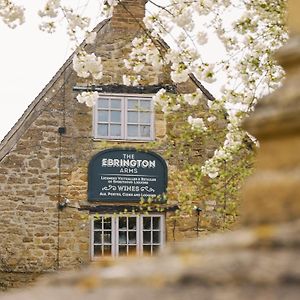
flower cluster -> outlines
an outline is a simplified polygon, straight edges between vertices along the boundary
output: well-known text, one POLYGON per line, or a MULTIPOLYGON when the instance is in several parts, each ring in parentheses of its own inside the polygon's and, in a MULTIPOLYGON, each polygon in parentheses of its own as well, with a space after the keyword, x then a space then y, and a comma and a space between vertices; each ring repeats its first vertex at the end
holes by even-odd
POLYGON ((59 8, 61 7, 61 1, 59 0, 48 0, 45 5, 43 10, 39 10, 38 13, 39 16, 42 17, 56 18, 57 17, 59 12, 59 8))
POLYGON ((80 14, 75 12, 73 8, 64 6, 62 6, 61 0, 48 0, 45 5, 43 9, 38 11, 38 14, 43 20, 39 28, 43 31, 50 33, 54 32, 56 29, 56 24, 61 17, 65 18, 67 25, 67 33, 72 41, 77 41, 79 33, 86 31, 90 23, 90 18, 84 16, 80 14))
POLYGON ((141 81, 141 77, 140 75, 136 76, 132 76, 126 75, 124 74, 122 77, 123 80, 123 84, 129 86, 135 86, 139 85, 140 79, 141 81))
POLYGON ((83 50, 74 55, 73 60, 73 68, 76 72, 78 76, 83 78, 87 78, 90 76, 97 80, 101 79, 103 75, 102 70, 103 72, 103 65, 102 67, 101 57, 97 57, 94 53, 90 54, 89 54, 83 50))
POLYGON ((188 104, 188 105, 195 106, 199 104, 199 102, 203 97, 203 96, 202 92, 198 89, 197 88, 196 92, 195 92, 191 94, 183 94, 183 98, 184 102, 188 104))
POLYGON ((160 110, 166 114, 176 111, 178 111, 181 107, 180 103, 178 103, 178 99, 175 95, 171 94, 168 94, 166 90, 163 88, 159 90, 153 97, 154 104, 161 108, 162 109, 160 110))
POLYGON ((11 28, 15 28, 18 25, 24 24, 25 20, 24 11, 25 11, 24 7, 14 4, 12 1, 8 0, 0 0, 0 16, 5 24, 11 28))
POLYGON ((90 23, 90 18, 82 16, 82 15, 75 13, 74 13, 73 9, 64 8, 64 15, 68 22, 68 28, 67 32, 71 39, 76 40, 76 33, 79 31, 83 31, 87 29, 90 23))
POLYGON ((98 92, 94 91, 95 92, 82 92, 81 94, 77 95, 76 99, 77 99, 79 103, 85 103, 88 107, 92 107, 95 103, 98 98, 99 97, 98 92))
POLYGON ((132 43, 133 48, 129 56, 129 59, 124 59, 124 63, 126 68, 133 71, 135 73, 139 74, 143 70, 146 65, 152 66, 154 70, 159 71, 162 65, 162 59, 159 51, 157 47, 153 42, 153 41, 145 36, 141 36, 143 37, 134 38, 132 43))
POLYGON ((194 118, 191 116, 189 116, 187 120, 189 124, 190 124, 192 129, 195 130, 206 131, 207 129, 207 127, 206 127, 204 122, 202 118, 194 118))

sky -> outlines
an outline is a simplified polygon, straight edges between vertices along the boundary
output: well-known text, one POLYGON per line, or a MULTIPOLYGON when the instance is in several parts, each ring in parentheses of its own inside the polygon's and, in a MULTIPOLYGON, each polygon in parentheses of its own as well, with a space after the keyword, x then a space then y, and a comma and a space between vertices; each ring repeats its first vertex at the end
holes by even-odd
MULTIPOLYGON (((0 50, 0 83, 1 95, 0 118, 0 141, 4 137, 19 118, 25 110, 51 78, 62 64, 69 54, 67 50, 69 42, 61 31, 53 35, 49 35, 40 31, 36 22, 27 22, 20 27, 14 29, 10 29, 1 21, 0 26, 1 45, 0 50)), ((32 20, 37 19, 32 13, 26 17, 32 20)))
MULTIPOLYGON (((72 52, 69 40, 64 28, 58 28, 56 33, 50 34, 40 31, 38 27, 40 19, 37 15, 37 10, 44 6, 45 0, 36 0, 32 1, 26 1, 26 20, 24 24, 14 29, 8 28, 0 19, 0 36, 1 40, 0 55, 0 88, 1 92, 0 103, 0 142, 21 116, 25 110, 51 79, 66 60, 72 52)), ((24 5, 24 1, 19 0, 18 2, 24 5)), ((76 2, 80 0, 71 0, 76 2)))

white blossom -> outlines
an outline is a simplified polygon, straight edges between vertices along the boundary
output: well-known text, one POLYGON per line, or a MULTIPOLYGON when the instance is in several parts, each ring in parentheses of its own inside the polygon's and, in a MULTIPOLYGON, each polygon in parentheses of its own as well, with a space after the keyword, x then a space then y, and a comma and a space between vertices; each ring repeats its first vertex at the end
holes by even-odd
POLYGON ((197 91, 195 93, 191 94, 184 94, 183 97, 184 101, 188 104, 192 106, 194 106, 198 104, 199 104, 199 102, 202 97, 202 93, 198 88, 197 91))
POLYGON ((198 129, 196 130, 206 131, 207 129, 207 127, 206 127, 204 122, 202 118, 194 118, 191 116, 189 116, 187 122, 191 125, 192 129, 198 129))
POLYGON ((217 117, 216 119, 216 116, 211 116, 207 118, 207 121, 211 123, 212 122, 216 121, 217 117))
POLYGON ((249 107, 247 104, 239 103, 241 102, 236 103, 226 102, 225 104, 225 108, 226 108, 228 113, 232 116, 236 116, 238 113, 243 112, 247 112, 249 107))
POLYGON ((60 8, 60 4, 61 6, 60 0, 48 0, 45 5, 44 9, 38 11, 38 15, 41 17, 45 17, 54 18, 58 16, 58 9, 60 8))
POLYGON ((125 75, 122 75, 123 84, 127 86, 129 86, 131 84, 131 80, 130 80, 129 76, 128 76, 124 74, 125 75))
POLYGON ((5 24, 12 29, 19 25, 23 24, 25 22, 25 18, 24 14, 25 10, 22 6, 16 4, 9 0, 0 0, 0 16, 5 24))
POLYGON ((95 92, 82 92, 81 94, 77 95, 76 99, 77 99, 79 103, 85 103, 88 107, 92 107, 95 103, 98 98, 99 97, 98 92, 94 91, 95 92))
POLYGON ((80 52, 73 56, 73 68, 76 72, 78 76, 83 78, 87 78, 91 75, 94 79, 98 80, 102 78, 102 74, 103 68, 101 60, 101 58, 96 56, 94 53, 90 54, 89 54, 84 51, 80 51, 80 52))

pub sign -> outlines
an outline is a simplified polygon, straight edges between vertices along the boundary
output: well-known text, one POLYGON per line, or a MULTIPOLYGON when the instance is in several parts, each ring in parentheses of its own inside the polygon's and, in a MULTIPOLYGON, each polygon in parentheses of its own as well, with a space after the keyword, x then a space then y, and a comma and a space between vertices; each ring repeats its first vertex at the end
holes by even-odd
POLYGON ((167 184, 167 166, 163 158, 151 151, 142 151, 134 149, 109 149, 100 152, 93 157, 89 164, 88 177, 88 200, 92 201, 137 202, 141 200, 150 198, 154 200, 158 200, 162 201, 166 192, 167 184))

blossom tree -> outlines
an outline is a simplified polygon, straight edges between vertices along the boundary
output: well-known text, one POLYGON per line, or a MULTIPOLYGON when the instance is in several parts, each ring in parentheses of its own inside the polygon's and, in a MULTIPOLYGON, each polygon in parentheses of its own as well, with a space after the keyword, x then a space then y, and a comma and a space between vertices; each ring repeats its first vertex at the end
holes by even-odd
MULTIPOLYGON (((220 195, 212 195, 223 187, 235 193, 238 186, 238 181, 247 174, 249 168, 247 155, 239 155, 250 145, 257 143, 256 139, 243 130, 241 126, 242 122, 255 107, 261 97, 280 86, 284 73, 282 68, 275 63, 272 53, 287 40, 287 31, 285 23, 286 0, 162 0, 149 0, 143 26, 145 34, 132 40, 132 51, 124 63, 130 74, 122 76, 125 85, 139 85, 142 79, 140 73, 145 67, 151 65, 155 71, 169 65, 171 78, 174 84, 182 84, 192 77, 205 86, 205 90, 215 91, 206 98, 200 88, 193 93, 172 95, 162 89, 155 95, 154 100, 157 105, 168 117, 178 121, 177 116, 186 121, 182 128, 185 134, 178 138, 182 144, 195 143, 200 139, 215 136, 215 147, 213 153, 199 163, 188 161, 186 167, 198 184, 204 178, 210 181, 210 196, 220 198, 220 195), (161 38, 169 44, 162 52, 157 44, 161 38), (207 49, 216 53, 213 59, 205 56, 207 49), (203 113, 203 102, 205 102, 205 113, 203 113)), ((70 4, 66 5, 64 0, 47 0, 43 9, 37 12, 42 19, 40 29, 50 33, 54 31, 58 22, 65 19, 67 26, 67 33, 75 45, 79 45, 80 38, 85 37, 87 43, 94 43, 96 34, 88 31, 90 18, 75 11, 70 4)), ((78 76, 96 81, 101 80, 103 69, 101 58, 78 47, 73 60, 73 67, 78 76)), ((25 20, 24 13, 26 8, 16 5, 12 0, 0 0, 0 16, 5 24, 12 28, 22 24, 25 20)), ((122 0, 103 0, 99 9, 104 17, 112 16, 115 5, 122 4, 122 0)), ((84 92, 76 97, 80 102, 92 107, 98 96, 97 92, 84 92)), ((176 143, 174 135, 169 141, 171 145, 176 143)), ((178 148, 170 146, 170 155, 178 148)), ((189 199, 197 198, 198 192, 193 196, 189 194, 189 199)), ((185 194, 182 203, 187 203, 185 194)), ((183 172, 177 180, 182 180, 183 172)), ((178 147, 184 152, 183 147, 178 147)))

